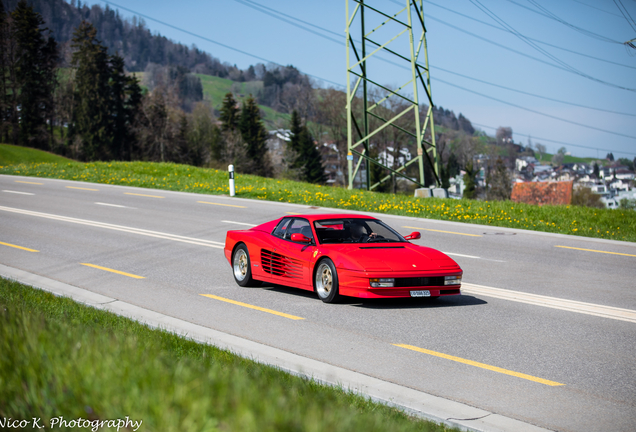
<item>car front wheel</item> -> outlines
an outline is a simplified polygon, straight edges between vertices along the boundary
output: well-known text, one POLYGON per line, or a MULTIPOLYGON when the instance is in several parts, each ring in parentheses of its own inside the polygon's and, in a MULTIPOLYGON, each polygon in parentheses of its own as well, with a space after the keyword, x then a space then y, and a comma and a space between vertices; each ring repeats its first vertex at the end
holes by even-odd
POLYGON ((315 290, 318 296, 323 302, 328 303, 336 302, 339 298, 339 285, 337 272, 333 263, 330 259, 326 258, 318 263, 315 275, 315 290))

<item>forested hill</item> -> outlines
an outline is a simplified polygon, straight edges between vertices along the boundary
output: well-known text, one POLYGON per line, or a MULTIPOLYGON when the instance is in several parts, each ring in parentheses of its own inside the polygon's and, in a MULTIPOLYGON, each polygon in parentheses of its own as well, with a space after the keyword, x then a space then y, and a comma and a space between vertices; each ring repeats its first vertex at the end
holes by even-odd
MULTIPOLYGON (((64 0, 26 0, 41 15, 45 23, 60 46, 62 66, 67 66, 71 56, 70 43, 75 30, 83 20, 90 22, 97 31, 97 37, 108 50, 110 55, 117 53, 124 58, 126 71, 156 73, 156 65, 185 68, 189 72, 227 78, 235 82, 262 81, 262 88, 253 92, 259 104, 270 107, 277 111, 290 114, 294 108, 308 117, 312 108, 308 106, 299 106, 299 100, 306 100, 301 95, 311 93, 312 87, 309 78, 293 66, 257 65, 241 70, 227 62, 223 62, 204 51, 175 42, 159 34, 153 34, 145 25, 144 21, 133 16, 132 20, 121 17, 118 11, 98 5, 89 6, 78 1, 73 0, 69 3, 64 0)), ((434 122, 451 130, 462 131, 471 136, 475 130, 469 120, 461 114, 457 117, 453 111, 439 107, 434 107, 434 122)), ((14 10, 19 0, 2 0, 6 11, 14 10)))
MULTIPOLYGON (((69 3, 63 0, 28 0, 28 4, 33 6, 34 10, 40 14, 60 45, 67 44, 72 38, 75 30, 83 20, 91 22, 97 30, 97 37, 108 50, 111 55, 117 52, 124 58, 127 69, 132 72, 145 70, 148 63, 163 65, 178 65, 183 66, 196 73, 232 78, 230 73, 240 74, 235 67, 222 63, 211 55, 194 47, 189 47, 172 41, 161 35, 153 35, 142 20, 135 18, 131 20, 123 19, 116 10, 95 5, 90 7, 74 0, 69 3)), ((20 0, 2 0, 7 11, 12 11, 20 0)))

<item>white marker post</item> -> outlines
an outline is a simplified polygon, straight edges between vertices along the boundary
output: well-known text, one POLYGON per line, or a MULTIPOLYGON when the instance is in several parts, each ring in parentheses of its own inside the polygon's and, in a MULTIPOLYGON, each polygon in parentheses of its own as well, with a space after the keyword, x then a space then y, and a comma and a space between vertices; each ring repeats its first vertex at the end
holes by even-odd
POLYGON ((231 197, 235 196, 235 187, 234 172, 234 168, 233 164, 228 166, 229 176, 229 183, 230 195, 231 197))

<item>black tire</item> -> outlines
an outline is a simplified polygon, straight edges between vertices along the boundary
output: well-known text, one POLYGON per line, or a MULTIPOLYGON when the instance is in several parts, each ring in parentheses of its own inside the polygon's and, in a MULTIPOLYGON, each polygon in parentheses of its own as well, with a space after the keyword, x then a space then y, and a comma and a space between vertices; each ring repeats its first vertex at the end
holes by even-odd
POLYGON ((317 264, 314 279, 314 288, 319 298, 326 303, 334 303, 338 301, 340 297, 339 292, 339 282, 336 268, 332 261, 328 258, 324 258, 317 264))
POLYGON ((248 250, 245 244, 241 244, 235 248, 232 257, 232 268, 235 281, 240 286, 244 287, 257 286, 259 283, 252 278, 251 269, 251 263, 248 250))

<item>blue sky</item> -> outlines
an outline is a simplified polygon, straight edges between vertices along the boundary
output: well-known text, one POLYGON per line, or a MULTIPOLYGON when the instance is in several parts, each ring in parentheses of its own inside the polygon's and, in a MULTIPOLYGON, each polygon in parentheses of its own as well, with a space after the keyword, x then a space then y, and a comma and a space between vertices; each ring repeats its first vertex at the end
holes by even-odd
MULTIPOLYGON (((611 150, 615 157, 635 158, 636 151, 636 50, 621 44, 636 37, 636 8, 636 0, 431 0, 424 3, 434 104, 464 115, 478 128, 493 136, 498 126, 511 126, 515 142, 540 142, 552 152, 563 146, 573 155, 603 158, 611 150)), ((221 60, 243 68, 262 61, 253 56, 284 65, 292 64, 305 73, 323 79, 322 86, 346 85, 346 51, 344 46, 345 0, 183 0, 179 2, 164 0, 120 0, 108 3, 125 17, 143 14, 148 28, 175 41, 196 46, 221 60), (273 16, 296 22, 296 26, 273 16), (198 37, 173 27, 193 33, 198 37)), ((379 62, 373 69, 374 79, 381 84, 396 87, 406 82, 395 67, 379 62)), ((399 12, 406 0, 367 0, 368 4, 388 13, 399 12)), ((391 44, 397 48, 407 48, 406 39, 391 44)), ((373 26, 374 18, 367 14, 367 29, 373 26)), ((104 1, 90 0, 89 4, 107 5, 104 1)))

